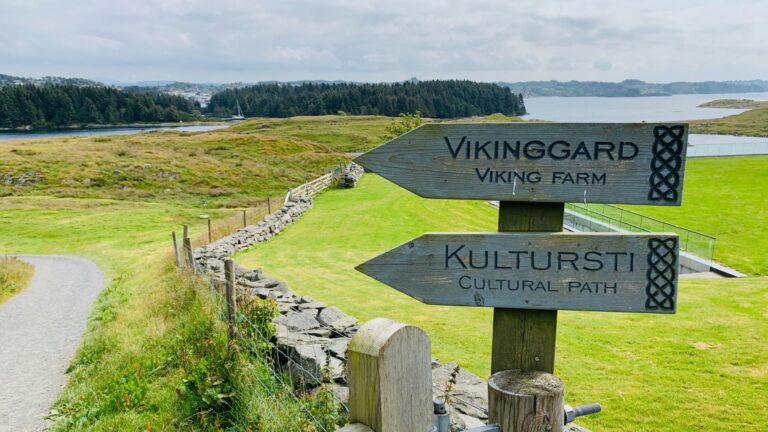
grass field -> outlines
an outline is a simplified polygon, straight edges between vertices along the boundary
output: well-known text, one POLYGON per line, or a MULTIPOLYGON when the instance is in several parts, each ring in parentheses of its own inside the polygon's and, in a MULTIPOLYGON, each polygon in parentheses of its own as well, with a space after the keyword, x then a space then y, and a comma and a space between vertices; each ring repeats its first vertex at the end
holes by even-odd
MULTIPOLYGON (((212 216, 217 237, 239 222, 238 208, 248 207, 253 221, 263 212, 263 196, 277 195, 339 163, 347 151, 362 151, 377 145, 392 119, 381 117, 335 117, 253 120, 227 130, 199 134, 157 133, 128 136, 0 142, 0 253, 68 253, 88 257, 100 264, 110 282, 92 313, 84 342, 71 368, 69 384, 56 407, 60 430, 190 430, 204 423, 209 406, 194 406, 195 398, 182 395, 201 380, 209 385, 222 359, 212 355, 221 342, 218 329, 206 325, 205 300, 195 301, 186 285, 169 272, 170 232, 189 222, 196 245, 206 238, 202 211, 212 216), (6 183, 26 172, 38 172, 39 182, 25 187, 6 183), (189 353, 184 346, 201 349, 189 353), (209 208, 199 208, 203 198, 209 208)), ((767 414, 758 397, 766 390, 766 323, 768 319, 765 278, 736 281, 685 281, 678 316, 561 313, 558 373, 566 379, 572 403, 598 401, 606 404, 606 413, 584 422, 598 430, 691 430, 697 417, 712 430, 729 430, 722 425, 741 425, 752 431, 767 414)), ((426 230, 494 231, 496 210, 481 202, 424 201, 374 176, 366 176, 359 189, 331 191, 319 197, 316 208, 282 235, 242 257, 287 281, 297 290, 339 306, 362 319, 385 315, 423 326, 434 339, 436 354, 445 360, 457 360, 475 372, 485 374, 489 352, 490 311, 471 308, 426 307, 353 271, 352 266, 426 230)), ((748 272, 766 275, 764 210, 759 189, 765 178, 764 161, 725 166, 722 158, 713 165, 690 160, 683 209, 639 209, 694 228, 717 226, 719 257, 748 272), (734 206, 722 205, 724 195, 734 206)), ((243 430, 260 415, 254 411, 235 414, 244 422, 231 430, 243 430)), ((511 121, 515 118, 493 116, 476 121, 511 121)))
MULTIPOLYGON (((604 413, 579 422, 600 431, 764 430, 768 408, 763 401, 768 388, 768 279, 764 278, 718 280, 685 280, 681 286, 677 316, 600 313, 561 312, 556 373, 566 381, 569 402, 577 404, 598 401, 604 405, 604 413)), ((288 281, 295 291, 335 305, 363 320, 383 316, 421 326, 432 336, 434 355, 446 361, 457 360, 466 368, 484 377, 489 372, 491 315, 488 309, 424 305, 354 271, 353 266, 427 231, 495 231, 497 210, 483 202, 424 200, 376 176, 366 175, 356 190, 333 190, 318 197, 315 208, 280 236, 237 257, 247 266, 260 266, 268 273, 288 281)), ((685 212, 704 211, 710 207, 697 207, 692 199, 685 212)), ((688 177, 686 190, 696 189, 697 175, 688 177)), ((748 231, 742 237, 752 238, 748 231)))
POLYGON ((709 134, 720 134, 750 136, 768 136, 768 108, 758 108, 739 114, 722 118, 690 121, 690 133, 709 134))
POLYGON ((25 262, 12 257, 4 257, 0 256, 0 303, 17 294, 27 286, 34 272, 33 266, 25 262))
POLYGON ((768 101, 762 100, 757 101, 750 99, 718 99, 699 105, 699 107, 710 108, 721 108, 744 109, 768 108, 768 101))

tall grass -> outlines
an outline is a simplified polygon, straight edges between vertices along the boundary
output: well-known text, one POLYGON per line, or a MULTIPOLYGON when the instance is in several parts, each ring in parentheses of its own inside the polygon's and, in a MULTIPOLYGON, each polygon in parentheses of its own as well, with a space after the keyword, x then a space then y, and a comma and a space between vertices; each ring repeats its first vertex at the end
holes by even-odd
POLYGON ((0 256, 0 304, 19 292, 27 286, 34 272, 34 267, 30 264, 13 257, 4 257, 0 256))

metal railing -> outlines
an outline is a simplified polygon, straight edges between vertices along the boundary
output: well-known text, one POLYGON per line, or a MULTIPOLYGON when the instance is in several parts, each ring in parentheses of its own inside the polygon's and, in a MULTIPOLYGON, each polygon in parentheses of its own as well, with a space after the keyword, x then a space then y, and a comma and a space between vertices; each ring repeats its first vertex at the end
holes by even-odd
POLYGON ((567 203, 564 218, 564 224, 579 230, 600 232, 601 231, 646 232, 673 232, 679 234, 680 244, 680 249, 710 261, 714 258, 716 237, 702 233, 671 223, 616 206, 605 204, 585 204, 567 203))

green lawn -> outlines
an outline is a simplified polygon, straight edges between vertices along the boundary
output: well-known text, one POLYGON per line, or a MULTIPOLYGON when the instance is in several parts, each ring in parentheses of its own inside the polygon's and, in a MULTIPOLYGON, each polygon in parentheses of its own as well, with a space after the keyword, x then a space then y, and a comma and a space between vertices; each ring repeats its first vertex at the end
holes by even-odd
MULTIPOLYGON (((764 430, 768 413, 764 398, 768 391, 768 279, 762 278, 682 281, 677 316, 606 313, 565 312, 560 314, 557 374, 565 380, 569 402, 577 404, 597 401, 604 405, 604 413, 579 422, 597 431, 764 430)), ((353 266, 427 231, 495 231, 497 210, 483 202, 424 200, 370 173, 354 190, 332 190, 318 197, 315 208, 275 239, 238 256, 238 260, 248 266, 261 266, 266 273, 288 281, 296 292, 333 304, 363 320, 382 316, 418 325, 426 330, 433 340, 433 354, 445 361, 458 360, 466 368, 484 377, 489 372, 491 319, 490 309, 432 306, 422 304, 353 270, 353 266)), ((687 181, 688 211, 699 211, 690 196, 695 194, 697 176, 692 174, 687 181)), ((746 203, 746 208, 757 208, 760 204, 746 203)))
POLYGON ((687 160, 682 207, 625 206, 631 210, 717 237, 714 254, 716 260, 747 274, 768 275, 768 206, 765 195, 768 182, 768 156, 697 158, 687 160))
MULTIPOLYGON (((107 284, 91 314, 82 345, 68 372, 69 381, 55 407, 56 430, 81 431, 187 430, 204 422, 194 415, 196 410, 186 392, 185 383, 204 378, 213 366, 211 351, 200 353, 206 346, 183 347, 184 343, 204 341, 214 332, 216 323, 202 312, 203 306, 191 296, 186 284, 174 277, 169 265, 172 255, 171 230, 180 232, 181 224, 188 223, 195 246, 207 237, 205 221, 199 218, 200 209, 169 206, 156 203, 142 203, 106 200, 38 197, 0 197, 0 254, 28 253, 39 254, 75 254, 95 260, 106 274, 107 284)), ((235 223, 241 217, 233 210, 208 210, 218 229, 225 229, 229 222, 235 223)))

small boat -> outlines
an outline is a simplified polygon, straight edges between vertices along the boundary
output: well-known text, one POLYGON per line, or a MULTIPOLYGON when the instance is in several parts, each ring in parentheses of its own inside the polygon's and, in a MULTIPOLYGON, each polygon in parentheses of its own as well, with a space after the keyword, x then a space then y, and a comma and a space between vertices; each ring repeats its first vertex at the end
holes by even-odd
POLYGON ((241 120, 245 119, 244 115, 242 113, 241 108, 239 104, 239 101, 236 100, 237 106, 237 114, 231 116, 230 120, 241 120))

